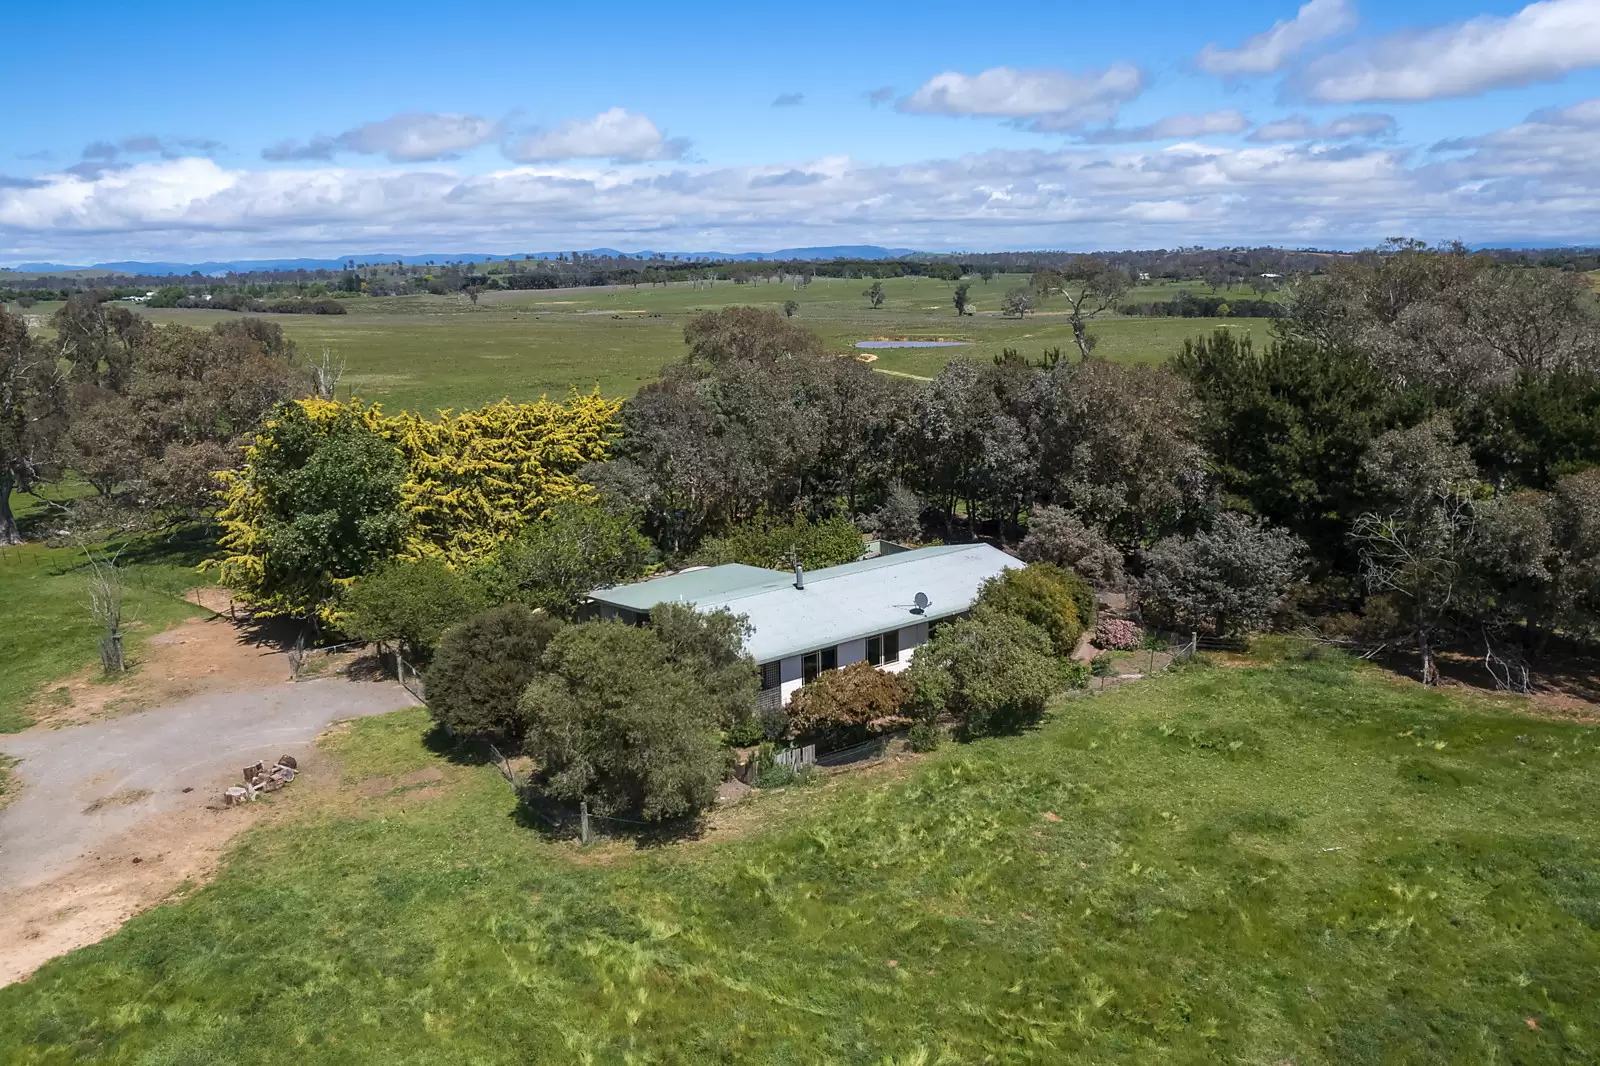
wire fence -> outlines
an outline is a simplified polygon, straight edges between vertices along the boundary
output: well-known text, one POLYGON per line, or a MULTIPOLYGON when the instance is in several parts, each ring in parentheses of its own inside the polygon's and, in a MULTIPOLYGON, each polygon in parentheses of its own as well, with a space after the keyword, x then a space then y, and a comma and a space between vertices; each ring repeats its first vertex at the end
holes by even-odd
POLYGON ((820 767, 829 768, 837 768, 880 759, 886 755, 893 735, 885 734, 852 746, 832 751, 816 757, 815 764, 820 767))
POLYGON ((42 570, 52 568, 57 565, 59 557, 55 550, 36 543, 0 546, 0 570, 16 570, 29 569, 42 570))
POLYGON ((366 646, 365 642, 350 642, 318 648, 306 648, 303 632, 288 654, 291 671, 291 680, 297 682, 332 676, 348 670, 351 662, 366 646))

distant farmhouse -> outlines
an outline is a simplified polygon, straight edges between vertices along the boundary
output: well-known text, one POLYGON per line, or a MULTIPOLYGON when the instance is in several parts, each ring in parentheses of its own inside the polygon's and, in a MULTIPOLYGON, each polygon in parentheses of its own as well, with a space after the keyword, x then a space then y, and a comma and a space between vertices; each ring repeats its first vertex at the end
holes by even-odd
POLYGON ((786 704, 796 689, 827 671, 865 660, 883 670, 898 671, 908 667, 914 650, 928 639, 931 626, 970 610, 984 582, 1021 563, 987 544, 964 544, 907 550, 888 544, 878 557, 806 573, 798 567, 793 575, 738 563, 683 571, 670 576, 595 590, 584 612, 587 617, 619 619, 634 625, 648 621, 652 607, 665 602, 688 604, 706 612, 722 609, 745 617, 752 629, 744 648, 761 666, 761 705, 769 709, 786 704))

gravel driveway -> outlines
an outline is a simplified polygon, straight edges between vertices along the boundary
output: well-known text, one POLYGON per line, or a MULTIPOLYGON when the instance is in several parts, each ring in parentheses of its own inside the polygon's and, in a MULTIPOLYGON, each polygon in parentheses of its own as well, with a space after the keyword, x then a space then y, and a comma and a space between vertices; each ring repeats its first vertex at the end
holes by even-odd
POLYGON ((239 780, 241 767, 285 754, 303 756, 323 729, 338 720, 384 713, 416 703, 399 685, 335 678, 200 695, 163 708, 63 729, 39 729, 0 737, 0 750, 22 761, 13 771, 21 786, 20 795, 0 813, 0 891, 25 888, 57 877, 79 858, 150 817, 197 804, 216 802, 221 788, 239 780))

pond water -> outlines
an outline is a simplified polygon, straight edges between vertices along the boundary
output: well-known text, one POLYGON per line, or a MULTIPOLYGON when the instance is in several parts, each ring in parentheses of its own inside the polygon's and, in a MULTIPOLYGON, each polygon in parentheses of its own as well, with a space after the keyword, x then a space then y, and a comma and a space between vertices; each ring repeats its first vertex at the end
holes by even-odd
POLYGON ((856 342, 855 347, 865 349, 930 348, 967 345, 973 342, 959 341, 933 340, 904 340, 870 341, 865 340, 856 342))

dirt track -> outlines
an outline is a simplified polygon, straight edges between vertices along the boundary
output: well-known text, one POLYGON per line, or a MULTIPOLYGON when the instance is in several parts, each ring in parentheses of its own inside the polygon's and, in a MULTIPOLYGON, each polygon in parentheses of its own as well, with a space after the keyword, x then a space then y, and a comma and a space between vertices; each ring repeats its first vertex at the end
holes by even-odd
POLYGON ((0 750, 21 761, 14 771, 22 792, 0 815, 0 985, 25 976, 46 959, 103 937, 133 913, 162 899, 182 882, 205 874, 227 841, 255 817, 251 811, 214 811, 221 788, 238 780, 242 766, 288 753, 307 760, 306 769, 315 772, 313 739, 334 721, 391 711, 416 702, 397 684, 333 679, 207 692, 161 708, 60 729, 39 728, 0 738, 0 750))

